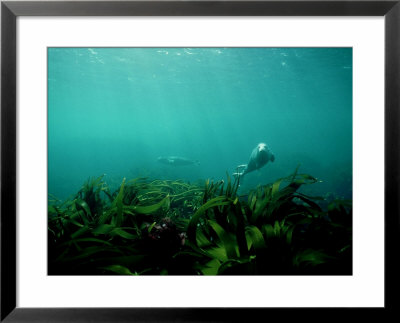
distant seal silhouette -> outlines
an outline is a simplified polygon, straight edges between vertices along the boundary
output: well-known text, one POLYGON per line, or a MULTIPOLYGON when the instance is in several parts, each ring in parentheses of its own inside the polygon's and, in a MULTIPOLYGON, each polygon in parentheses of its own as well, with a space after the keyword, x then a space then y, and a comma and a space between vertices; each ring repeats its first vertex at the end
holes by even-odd
POLYGON ((265 143, 259 143, 253 150, 250 157, 248 164, 240 165, 236 168, 237 172, 232 175, 237 176, 243 176, 248 173, 257 170, 261 168, 268 163, 268 161, 274 162, 275 156, 269 148, 265 143))
POLYGON ((187 158, 176 156, 169 156, 167 157, 158 157, 158 162, 162 163, 163 164, 174 166, 194 165, 198 165, 201 163, 197 160, 192 160, 187 158))

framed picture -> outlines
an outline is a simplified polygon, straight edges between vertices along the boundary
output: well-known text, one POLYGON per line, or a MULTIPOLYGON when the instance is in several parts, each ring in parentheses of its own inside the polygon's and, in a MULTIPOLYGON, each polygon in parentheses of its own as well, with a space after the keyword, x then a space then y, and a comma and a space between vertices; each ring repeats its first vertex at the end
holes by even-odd
POLYGON ((321 314, 340 317, 351 307, 359 315, 382 317, 396 312, 395 292, 400 285, 395 270, 399 232, 398 195, 399 22, 400 4, 396 1, 108 1, 39 2, 3 1, 1 8, 2 37, 1 128, 1 320, 11 322, 35 320, 60 322, 109 321, 244 321, 255 315, 288 315, 307 318, 317 308, 321 314))

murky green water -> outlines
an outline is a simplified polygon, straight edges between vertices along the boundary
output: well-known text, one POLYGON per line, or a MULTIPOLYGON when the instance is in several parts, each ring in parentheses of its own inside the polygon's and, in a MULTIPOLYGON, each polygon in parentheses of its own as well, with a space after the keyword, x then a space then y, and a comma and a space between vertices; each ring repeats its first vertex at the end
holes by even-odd
POLYGON ((237 165, 247 163, 252 149, 260 142, 266 142, 277 158, 259 170, 246 175, 240 189, 243 192, 260 184, 265 184, 292 173, 299 163, 301 172, 311 174, 324 182, 313 185, 313 194, 324 195, 331 192, 340 197, 351 198, 352 190, 352 48, 48 48, 48 172, 49 192, 62 199, 74 194, 89 177, 107 174, 105 178, 109 185, 118 187, 124 176, 128 179, 143 176, 164 179, 182 179, 193 182, 199 179, 226 179, 226 172, 232 175, 237 165), (164 165, 156 159, 161 156, 180 156, 199 161, 200 165, 176 166, 164 165))

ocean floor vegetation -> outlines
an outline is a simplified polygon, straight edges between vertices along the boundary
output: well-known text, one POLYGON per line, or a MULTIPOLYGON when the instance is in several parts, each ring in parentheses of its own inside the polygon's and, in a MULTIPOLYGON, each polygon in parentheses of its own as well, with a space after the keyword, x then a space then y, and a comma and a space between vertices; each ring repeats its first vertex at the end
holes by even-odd
POLYGON ((243 195, 238 195, 239 181, 228 176, 226 180, 215 182, 208 180, 201 184, 192 184, 179 180, 162 180, 143 178, 124 180, 116 190, 111 191, 103 176, 89 179, 75 195, 64 201, 49 196, 48 215, 48 275, 352 275, 352 206, 350 200, 338 200, 306 195, 300 192, 303 186, 318 183, 317 179, 309 175, 299 173, 297 169, 293 174, 256 188, 243 195))

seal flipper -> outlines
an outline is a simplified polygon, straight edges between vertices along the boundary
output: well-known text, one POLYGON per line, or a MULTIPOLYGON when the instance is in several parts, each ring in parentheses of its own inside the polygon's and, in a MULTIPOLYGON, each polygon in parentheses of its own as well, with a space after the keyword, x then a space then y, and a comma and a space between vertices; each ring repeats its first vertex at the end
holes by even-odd
POLYGON ((234 177, 243 177, 245 175, 246 171, 248 165, 246 164, 241 164, 243 165, 239 165, 236 167, 236 171, 232 174, 234 177))

